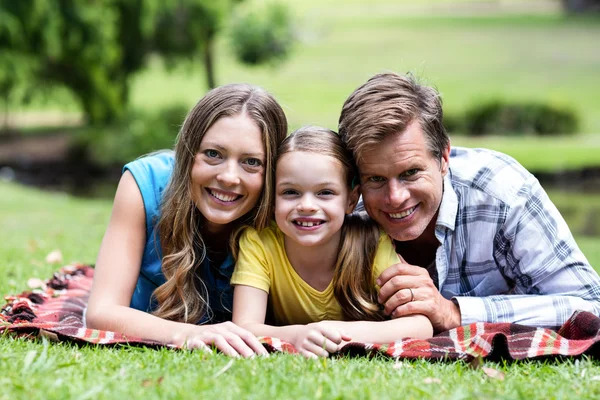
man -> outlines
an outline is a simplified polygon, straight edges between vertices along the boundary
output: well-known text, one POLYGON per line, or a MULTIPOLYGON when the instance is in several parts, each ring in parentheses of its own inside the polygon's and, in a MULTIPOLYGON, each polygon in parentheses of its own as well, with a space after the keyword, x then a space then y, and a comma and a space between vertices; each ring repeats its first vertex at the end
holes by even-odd
POLYGON ((435 89, 419 84, 414 77, 389 73, 374 76, 351 94, 344 104, 339 122, 339 134, 355 156, 359 168, 362 198, 366 211, 390 235, 404 261, 387 269, 377 280, 381 287, 379 298, 387 313, 395 317, 419 313, 428 316, 437 332, 476 322, 511 322, 534 326, 558 328, 578 309, 600 314, 600 279, 577 246, 565 222, 536 179, 512 158, 492 150, 451 148, 449 138, 442 123, 442 109, 440 96, 435 89))

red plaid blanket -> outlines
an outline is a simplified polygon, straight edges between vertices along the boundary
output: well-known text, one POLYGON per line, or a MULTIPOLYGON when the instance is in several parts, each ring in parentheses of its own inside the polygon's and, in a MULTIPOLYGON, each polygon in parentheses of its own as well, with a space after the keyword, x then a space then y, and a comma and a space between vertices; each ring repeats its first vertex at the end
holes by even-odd
MULTIPOLYGON (((407 339, 387 344, 351 343, 342 348, 340 355, 359 355, 370 356, 378 354, 394 358, 459 359, 471 360, 475 358, 520 360, 553 356, 578 356, 584 354, 596 357, 600 355, 600 318, 588 312, 576 312, 557 332, 552 330, 505 323, 480 323, 463 326, 437 335, 429 340, 407 339)), ((124 344, 158 347, 164 344, 142 338, 126 336, 115 332, 87 329, 83 322, 83 313, 86 306, 94 271, 92 267, 84 265, 70 265, 63 268, 47 281, 38 281, 40 288, 14 296, 6 296, 7 303, 0 312, 0 333, 6 331, 19 336, 44 336, 54 340, 105 345, 124 344)), ((264 337, 260 339, 269 351, 295 353, 293 346, 276 338, 264 337)))

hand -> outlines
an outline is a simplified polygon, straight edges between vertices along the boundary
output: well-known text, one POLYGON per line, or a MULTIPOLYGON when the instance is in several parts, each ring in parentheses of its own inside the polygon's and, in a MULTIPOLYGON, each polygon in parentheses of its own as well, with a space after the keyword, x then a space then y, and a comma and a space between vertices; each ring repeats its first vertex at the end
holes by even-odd
POLYGON ((436 332, 446 331, 461 325, 461 317, 458 305, 442 296, 434 284, 426 269, 408 264, 403 261, 388 268, 382 272, 377 281, 378 285, 381 287, 378 298, 379 303, 384 305, 384 312, 394 318, 421 313, 429 318, 436 332))
POLYGON ((236 357, 251 357, 256 354, 261 355, 268 355, 267 351, 253 334, 231 322, 209 325, 195 326, 185 333, 180 332, 175 335, 172 342, 179 347, 184 347, 190 349, 208 349, 210 345, 215 347, 223 353, 229 356, 236 357))
POLYGON ((351 338, 336 328, 327 325, 327 320, 298 327, 299 328, 295 339, 292 343, 299 353, 308 358, 327 357, 331 354, 337 351, 347 342, 351 340, 351 338))

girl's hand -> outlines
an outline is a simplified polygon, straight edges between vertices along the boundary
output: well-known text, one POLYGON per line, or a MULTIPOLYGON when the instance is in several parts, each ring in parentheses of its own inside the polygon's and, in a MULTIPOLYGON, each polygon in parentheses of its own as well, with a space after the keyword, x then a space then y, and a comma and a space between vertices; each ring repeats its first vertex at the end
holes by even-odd
POLYGON ((231 322, 227 322, 219 324, 196 326, 186 332, 180 332, 174 335, 172 343, 179 347, 191 349, 207 349, 212 345, 226 355, 234 357, 251 357, 257 354, 265 356, 268 355, 267 351, 253 334, 231 322))
POLYGON ((351 340, 351 338, 338 329, 328 325, 326 320, 321 322, 313 323, 300 327, 296 335, 296 339, 292 343, 300 354, 308 358, 327 357, 331 354, 339 350, 346 342, 351 340))

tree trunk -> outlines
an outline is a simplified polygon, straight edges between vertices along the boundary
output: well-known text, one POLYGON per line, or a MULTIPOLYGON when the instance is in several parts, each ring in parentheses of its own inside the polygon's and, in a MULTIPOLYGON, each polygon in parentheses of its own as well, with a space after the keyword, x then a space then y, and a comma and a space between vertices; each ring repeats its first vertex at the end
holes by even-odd
POLYGON ((205 69, 207 85, 209 89, 216 87, 216 82, 214 74, 214 65, 213 42, 213 38, 209 37, 206 41, 203 51, 203 58, 205 69))

